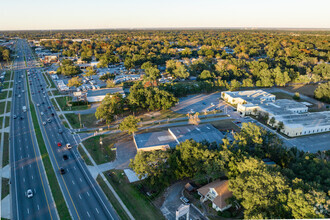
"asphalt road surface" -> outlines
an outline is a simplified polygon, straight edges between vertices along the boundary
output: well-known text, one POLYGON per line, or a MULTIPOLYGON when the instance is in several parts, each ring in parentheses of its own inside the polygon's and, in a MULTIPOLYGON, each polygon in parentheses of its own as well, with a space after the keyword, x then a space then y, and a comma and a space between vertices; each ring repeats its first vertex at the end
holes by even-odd
POLYGON ((36 67, 36 63, 33 59, 31 48, 25 41, 24 48, 27 60, 30 60, 31 70, 30 69, 29 83, 32 97, 32 101, 35 107, 39 123, 43 136, 55 173, 71 215, 72 219, 120 219, 96 182, 92 177, 88 169, 77 151, 77 143, 70 131, 63 126, 48 96, 45 80, 39 68, 36 67), (65 145, 69 143, 73 148, 69 149, 65 145), (59 173, 61 168, 65 170, 64 174, 59 173), (64 159, 64 155, 69 158, 64 159))
POLYGON ((41 159, 39 150, 35 136, 29 108, 26 79, 26 69, 22 51, 22 41, 18 41, 17 46, 17 55, 19 56, 14 63, 14 68, 15 68, 11 115, 10 150, 11 178, 11 185, 12 219, 58 219, 54 203, 47 180, 46 175, 41 159), (31 189, 34 194, 32 198, 27 198, 26 193, 28 189, 31 189), (23 106, 27 106, 27 111, 23 112, 23 106))

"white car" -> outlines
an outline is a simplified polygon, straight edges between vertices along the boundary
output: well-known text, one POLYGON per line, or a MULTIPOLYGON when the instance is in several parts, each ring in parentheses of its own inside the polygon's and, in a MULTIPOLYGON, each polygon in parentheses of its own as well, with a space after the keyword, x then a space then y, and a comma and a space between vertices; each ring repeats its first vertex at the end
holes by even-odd
POLYGON ((66 146, 67 149, 71 149, 72 147, 70 143, 67 143, 66 146))
POLYGON ((33 191, 30 189, 29 188, 26 192, 27 199, 28 198, 32 198, 33 196, 33 191))
POLYGON ((46 122, 44 120, 43 125, 46 125, 46 122))
POLYGON ((38 107, 41 105, 38 103, 37 106, 38 107))
POLYGON ((43 117, 44 113, 43 112, 40 113, 43 117))

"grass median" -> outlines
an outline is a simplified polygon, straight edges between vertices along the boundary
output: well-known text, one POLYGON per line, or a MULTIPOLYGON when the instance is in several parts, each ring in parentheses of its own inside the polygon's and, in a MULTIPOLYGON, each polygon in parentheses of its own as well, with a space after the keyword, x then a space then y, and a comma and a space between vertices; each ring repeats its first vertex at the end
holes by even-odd
POLYGON ((4 133, 4 138, 3 153, 2 167, 4 167, 9 164, 9 133, 5 132, 7 133, 4 133))
POLYGON ((3 199, 7 196, 9 195, 10 186, 9 185, 9 179, 5 178, 2 178, 2 184, 1 195, 1 199, 3 199))
POLYGON ((111 135, 103 135, 92 137, 82 142, 96 163, 97 164, 101 164, 109 162, 114 161, 116 157, 116 152, 114 148, 113 134, 109 134, 111 135), (102 146, 100 143, 102 137, 102 146))
POLYGON ((122 175, 123 171, 121 170, 113 170, 103 173, 107 179, 114 189, 123 202, 135 218, 136 219, 155 219, 159 220, 164 219, 164 217, 158 208, 153 205, 151 200, 145 195, 140 192, 137 187, 137 184, 128 182, 126 175, 122 175))
POLYGON ((28 86, 28 91, 30 103, 30 107, 34 128, 40 151, 44 166, 53 197, 57 208, 60 219, 71 219, 69 211, 66 204, 61 190, 59 185, 53 168, 46 147, 45 143, 43 139, 42 135, 38 121, 35 109, 31 98, 29 84, 28 86))
POLYGON ((120 219, 124 220, 128 219, 127 220, 131 219, 129 217, 118 201, 109 188, 106 184, 105 182, 99 174, 96 179, 96 180, 107 197, 111 204, 114 208, 116 212, 120 218, 120 219))

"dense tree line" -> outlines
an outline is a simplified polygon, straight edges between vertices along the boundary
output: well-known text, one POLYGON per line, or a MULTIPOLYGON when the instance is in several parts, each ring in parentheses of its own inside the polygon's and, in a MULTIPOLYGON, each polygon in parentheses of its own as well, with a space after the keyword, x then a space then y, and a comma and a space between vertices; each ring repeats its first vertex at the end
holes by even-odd
POLYGON ((11 51, 5 47, 1 46, 0 47, 0 62, 3 61, 9 61, 10 59, 10 57, 11 51))
POLYGON ((330 103, 330 81, 327 81, 329 82, 319 84, 319 85, 314 92, 315 99, 316 98, 320 100, 325 102, 330 103))
POLYGON ((299 151, 295 148, 287 149, 278 137, 252 123, 244 124, 241 131, 235 134, 233 144, 225 139, 223 144, 218 147, 209 143, 197 143, 191 140, 178 144, 175 149, 164 151, 138 152, 134 160, 131 160, 130 166, 140 177, 145 176, 148 183, 151 187, 167 186, 177 180, 189 178, 201 183, 206 183, 219 178, 229 178, 230 189, 233 193, 234 197, 244 208, 244 217, 251 219, 280 218, 324 218, 329 217, 329 195, 327 195, 330 185, 329 179, 330 167, 327 161, 329 156, 324 153, 312 154, 299 151), (262 158, 268 158, 276 162, 277 166, 269 166, 262 162, 262 158))

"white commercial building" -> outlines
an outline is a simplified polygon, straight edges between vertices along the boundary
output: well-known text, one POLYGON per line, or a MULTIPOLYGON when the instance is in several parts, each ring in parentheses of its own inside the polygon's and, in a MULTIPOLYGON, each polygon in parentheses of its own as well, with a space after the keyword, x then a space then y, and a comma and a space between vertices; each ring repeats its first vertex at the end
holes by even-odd
POLYGON ((283 99, 275 100, 275 95, 266 92, 262 90, 251 90, 247 91, 232 92, 228 91, 221 93, 221 97, 230 104, 237 105, 237 110, 242 116, 249 115, 253 115, 268 114, 268 123, 270 123, 271 118, 275 118, 275 122, 270 126, 277 127, 281 121, 283 125, 281 132, 291 137, 324 132, 330 131, 330 112, 318 112, 312 113, 308 112, 308 108, 305 103, 297 102, 293 100, 283 99))

